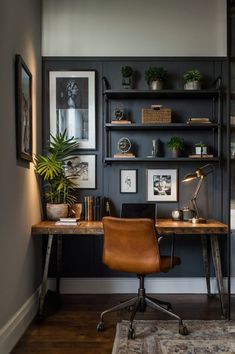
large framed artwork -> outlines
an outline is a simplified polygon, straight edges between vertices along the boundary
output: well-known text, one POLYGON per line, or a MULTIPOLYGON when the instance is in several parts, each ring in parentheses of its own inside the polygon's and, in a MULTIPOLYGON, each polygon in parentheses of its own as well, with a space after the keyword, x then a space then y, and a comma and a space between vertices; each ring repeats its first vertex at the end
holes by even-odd
POLYGON ((76 187, 80 189, 82 188, 89 189, 95 189, 96 187, 96 155, 74 155, 64 160, 65 175, 70 176, 76 187))
POLYGON ((135 169, 120 169, 120 193, 137 193, 137 170, 135 169))
POLYGON ((96 149, 96 133, 95 110, 95 71, 51 71, 49 74, 49 94, 50 116, 50 133, 54 136, 58 133, 62 132, 66 129, 68 137, 73 137, 79 141, 79 149, 96 149))
POLYGON ((17 144, 16 142, 17 150, 17 158, 28 161, 32 161, 32 76, 27 66, 20 55, 16 55, 16 81, 15 85, 16 93, 16 114, 17 144))
POLYGON ((147 201, 166 202, 178 202, 178 169, 147 169, 147 201))

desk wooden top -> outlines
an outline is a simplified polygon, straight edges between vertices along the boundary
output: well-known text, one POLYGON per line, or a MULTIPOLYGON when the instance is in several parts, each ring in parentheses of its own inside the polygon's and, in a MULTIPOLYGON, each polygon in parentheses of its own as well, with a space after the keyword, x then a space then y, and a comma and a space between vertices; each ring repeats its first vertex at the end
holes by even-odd
MULTIPOLYGON (((179 221, 173 221, 170 219, 157 219, 156 224, 156 229, 158 234, 172 234, 172 233, 184 235, 199 234, 227 234, 228 230, 228 226, 224 224, 215 220, 207 220, 207 223, 201 224, 192 224, 191 222, 179 221)), ((32 226, 32 234, 35 235, 61 234, 66 235, 103 235, 103 227, 101 221, 84 221, 78 222, 78 226, 64 225, 55 225, 55 222, 51 221, 44 221, 32 226)))

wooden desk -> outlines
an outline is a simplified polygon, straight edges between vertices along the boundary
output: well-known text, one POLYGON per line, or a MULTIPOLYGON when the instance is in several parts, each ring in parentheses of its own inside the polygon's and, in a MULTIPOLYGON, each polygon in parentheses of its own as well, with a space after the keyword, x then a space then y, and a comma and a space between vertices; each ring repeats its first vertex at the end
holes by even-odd
MULTIPOLYGON (((228 226, 215 220, 209 220, 204 224, 197 224, 195 225, 189 222, 179 221, 173 221, 170 219, 158 219, 156 222, 156 230, 159 235, 200 235, 202 242, 204 268, 206 276, 207 287, 207 291, 210 296, 210 280, 209 263, 208 240, 210 240, 212 256, 218 288, 221 306, 222 315, 226 318, 226 312, 224 300, 224 292, 220 253, 218 235, 221 234, 228 234, 228 226)), ((71 235, 98 235, 103 235, 103 227, 101 221, 91 222, 83 221, 79 222, 77 226, 73 226, 55 225, 55 222, 49 221, 43 221, 32 226, 32 235, 43 235, 48 236, 47 250, 43 275, 42 288, 40 298, 39 311, 39 315, 42 315, 44 302, 46 293, 48 272, 53 236, 57 234, 57 267, 60 268, 61 264, 62 236, 71 235)), ((59 294, 59 276, 57 279, 57 291, 59 294)))

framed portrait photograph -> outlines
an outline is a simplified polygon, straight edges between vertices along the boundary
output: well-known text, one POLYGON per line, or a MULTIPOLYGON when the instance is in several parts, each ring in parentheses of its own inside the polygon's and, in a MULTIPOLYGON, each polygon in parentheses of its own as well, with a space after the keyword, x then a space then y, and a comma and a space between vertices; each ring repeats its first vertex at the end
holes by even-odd
POLYGON ((120 193, 137 193, 137 170, 135 169, 120 169, 120 193))
POLYGON ((178 169, 147 169, 147 201, 166 202, 178 202, 178 169))
POLYGON ((70 176, 75 185, 76 186, 80 189, 95 189, 96 187, 96 155, 74 155, 64 160, 65 176, 70 176))
POLYGON ((96 149, 96 132, 95 109, 95 71, 51 71, 49 74, 49 87, 50 133, 54 136, 58 133, 64 132, 66 128, 68 138, 74 137, 79 143, 79 149, 96 149))
POLYGON ((15 85, 16 95, 16 113, 17 145, 17 158, 31 162, 32 160, 32 76, 27 66, 20 55, 16 55, 15 67, 16 71, 16 81, 15 85))

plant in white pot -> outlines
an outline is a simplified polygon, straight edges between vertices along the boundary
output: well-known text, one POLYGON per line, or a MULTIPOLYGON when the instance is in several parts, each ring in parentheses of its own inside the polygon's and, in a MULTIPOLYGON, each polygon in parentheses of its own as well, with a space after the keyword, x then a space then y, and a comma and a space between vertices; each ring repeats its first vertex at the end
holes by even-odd
POLYGON ((152 90, 160 90, 163 88, 163 84, 168 78, 168 74, 166 70, 161 67, 151 67, 145 71, 145 79, 152 90))
POLYGON ((34 160, 35 171, 43 179, 45 191, 45 198, 47 202, 47 220, 57 220, 61 217, 67 217, 69 205, 73 204, 77 200, 73 193, 74 189, 74 184, 71 180, 72 176, 65 176, 64 160, 73 154, 78 147, 78 143, 72 138, 68 138, 65 130, 64 132, 51 137, 51 140, 47 156, 44 156, 39 154, 35 155, 34 160))
POLYGON ((167 143, 168 148, 171 150, 172 157, 175 158, 179 157, 184 146, 184 143, 182 138, 175 136, 173 136, 167 143))
POLYGON ((201 86, 201 82, 200 84, 202 78, 202 74, 196 69, 192 69, 194 70, 188 70, 188 71, 184 73, 183 78, 185 83, 184 85, 184 89, 187 90, 200 90, 201 86))
POLYGON ((133 78, 134 70, 129 66, 124 66, 121 68, 122 78, 122 84, 123 88, 127 89, 131 89, 133 86, 133 78))
POLYGON ((206 155, 207 153, 207 147, 204 143, 200 142, 198 143, 196 143, 195 146, 195 151, 196 155, 206 155))

